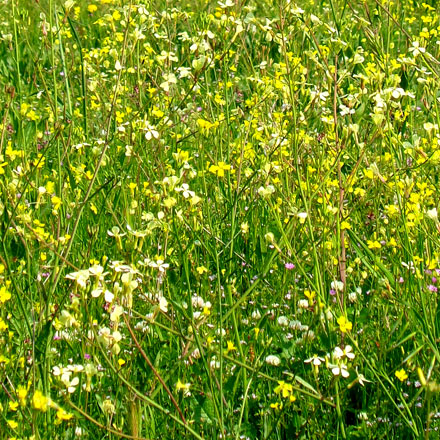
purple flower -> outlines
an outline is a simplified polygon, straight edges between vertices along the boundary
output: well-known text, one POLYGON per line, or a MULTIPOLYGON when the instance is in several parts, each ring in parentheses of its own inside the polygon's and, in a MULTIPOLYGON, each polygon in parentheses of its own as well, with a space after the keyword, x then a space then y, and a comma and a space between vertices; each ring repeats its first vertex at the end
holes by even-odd
POLYGON ((436 292, 438 291, 437 287, 431 284, 432 285, 429 285, 427 286, 428 290, 432 292, 436 292))
POLYGON ((85 352, 84 357, 85 359, 90 360, 91 356, 90 354, 86 353, 85 352))
POLYGON ((295 268, 295 265, 292 263, 286 263, 285 266, 286 269, 291 270, 295 268))
POLYGON ((329 294, 333 296, 336 295, 336 290, 332 289, 331 289, 329 293, 331 293, 329 294))

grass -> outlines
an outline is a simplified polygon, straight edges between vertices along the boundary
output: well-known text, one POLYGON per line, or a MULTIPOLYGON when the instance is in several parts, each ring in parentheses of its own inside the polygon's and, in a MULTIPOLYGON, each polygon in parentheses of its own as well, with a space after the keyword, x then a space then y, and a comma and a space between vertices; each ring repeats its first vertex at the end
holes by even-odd
POLYGON ((440 311, 437 286, 440 273, 438 181, 440 161, 439 64, 439 13, 435 2, 332 0, 327 2, 205 1, 55 1, 4 0, 1 4, 0 93, 0 439, 229 438, 233 439, 336 438, 437 438, 440 425, 439 405, 440 311))

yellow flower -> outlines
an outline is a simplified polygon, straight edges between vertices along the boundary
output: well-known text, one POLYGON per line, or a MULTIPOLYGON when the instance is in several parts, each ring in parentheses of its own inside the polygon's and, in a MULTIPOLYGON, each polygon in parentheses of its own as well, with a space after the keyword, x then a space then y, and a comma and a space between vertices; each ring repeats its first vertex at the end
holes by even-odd
POLYGON ((34 394, 32 399, 33 407, 38 410, 40 410, 44 412, 47 411, 48 405, 48 401, 47 397, 44 396, 41 391, 37 390, 34 394))
POLYGON ((314 297, 315 297, 316 293, 315 291, 311 291, 307 289, 304 291, 304 295, 311 301, 313 301, 314 297))
POLYGON ((19 385, 16 390, 17 395, 21 405, 24 406, 25 406, 26 402, 26 398, 28 393, 28 389, 25 387, 21 385, 19 385))
POLYGON ((346 332, 351 330, 352 328, 352 323, 345 318, 344 316, 340 316, 337 320, 337 322, 339 325, 340 329, 342 333, 346 333, 346 332))
POLYGON ((14 412, 17 411, 18 407, 18 402, 11 401, 10 400, 8 405, 10 410, 14 412))
POLYGON ((232 341, 227 341, 227 350, 228 354, 229 352, 237 350, 237 349, 232 341))
POLYGON ((351 224, 347 221, 342 221, 340 225, 341 230, 350 229, 351 229, 351 224))
POLYGON ((73 414, 69 413, 66 412, 63 408, 59 408, 57 412, 57 418, 60 420, 69 420, 73 418, 73 414))
POLYGON ((9 300, 11 299, 11 294, 8 290, 7 292, 6 286, 2 286, 1 288, 0 286, 0 303, 4 303, 9 300))
POLYGON ((212 165, 209 167, 209 171, 214 174, 215 174, 219 177, 224 177, 225 173, 225 171, 229 171, 231 168, 231 166, 223 162, 219 162, 218 165, 212 165))
POLYGON ((179 391, 177 392, 182 391, 185 396, 191 395, 190 394, 190 388, 191 384, 189 383, 184 383, 179 380, 181 379, 179 379, 176 385, 176 390, 179 391))
POLYGON ((275 393, 277 394, 281 394, 283 398, 286 398, 290 396, 293 390, 292 384, 286 383, 283 381, 278 381, 278 385, 279 384, 274 390, 275 393))
POLYGON ((369 249, 381 249, 382 245, 376 240, 375 241, 369 240, 367 240, 367 244, 369 249))
POLYGON ((57 196, 53 196, 51 200, 53 205, 54 209, 57 210, 59 209, 62 203, 62 200, 57 196))
POLYGON ((7 422, 10 428, 15 430, 18 427, 18 423, 16 421, 12 420, 7 420, 7 422))
POLYGON ((399 370, 398 369, 395 373, 395 376, 402 382, 406 380, 409 377, 403 368, 399 370))
POLYGON ((4 331, 8 329, 8 325, 6 324, 2 318, 0 318, 0 332, 4 331))

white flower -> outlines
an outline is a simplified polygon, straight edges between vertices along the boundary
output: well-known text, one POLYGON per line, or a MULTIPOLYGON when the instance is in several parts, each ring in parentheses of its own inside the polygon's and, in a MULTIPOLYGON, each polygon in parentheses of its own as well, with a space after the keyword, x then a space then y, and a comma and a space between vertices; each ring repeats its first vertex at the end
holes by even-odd
POLYGON ((351 360, 355 358, 355 354, 352 351, 352 347, 349 345, 348 345, 343 349, 339 348, 341 347, 336 347, 333 354, 336 359, 341 359, 345 357, 351 360))
POLYGON ((259 320, 261 318, 261 314, 259 310, 254 310, 251 315, 252 319, 255 320, 259 320))
POLYGON ((159 138, 159 134, 158 132, 153 126, 149 126, 146 130, 145 137, 147 140, 151 140, 153 138, 157 139, 159 138))
POLYGON ((275 188, 273 185, 269 185, 266 187, 262 187, 264 186, 259 187, 257 191, 260 196, 264 198, 268 197, 275 192, 275 188))
POLYGON ((156 261, 158 262, 151 261, 149 264, 150 267, 156 268, 162 273, 164 273, 169 266, 169 264, 164 262, 164 261, 160 259, 156 261))
POLYGON ((279 366, 281 362, 280 358, 278 356, 274 355, 268 355, 265 359, 266 363, 273 366, 279 366))
POLYGON ((307 363, 311 363, 315 366, 317 366, 321 365, 322 361, 323 363, 325 359, 315 354, 310 358, 305 360, 304 362, 307 363))
POLYGON ((121 237, 125 235, 125 233, 121 234, 120 233, 120 228, 117 226, 113 226, 112 229, 107 231, 108 236, 121 237))
POLYGON ((122 306, 118 305, 116 305, 110 315, 110 319, 113 323, 114 322, 118 321, 120 316, 122 315, 124 310, 123 310, 122 306))
POLYGON ((345 364, 342 363, 338 366, 334 366, 331 371, 335 376, 339 376, 340 375, 345 378, 349 377, 349 373, 345 364))
POLYGON ((175 191, 178 192, 182 192, 183 197, 186 198, 193 197, 195 196, 195 192, 189 190, 189 185, 185 183, 184 183, 179 187, 175 188, 175 191))
POLYGON ((309 307, 309 303, 307 299, 302 299, 298 301, 298 307, 301 309, 307 309, 309 307))
POLYGON ((433 130, 438 130, 438 125, 430 122, 425 122, 423 126, 425 130, 429 133, 433 130))
POLYGON ((303 224, 305 221, 308 215, 306 212, 301 212, 297 214, 297 218, 298 217, 301 224, 303 224))
POLYGON ((223 9, 227 9, 226 8, 235 6, 234 2, 231 0, 226 0, 226 2, 225 3, 218 1, 219 6, 223 9))
POLYGON ((342 291, 344 288, 344 283, 340 281, 332 281, 331 284, 331 288, 337 291, 342 291))
POLYGON ((168 303, 165 297, 161 296, 159 299, 159 307, 162 312, 167 313, 168 311, 168 303))
POLYGON ((105 290, 104 294, 104 298, 107 303, 111 303, 112 302, 114 298, 114 294, 110 291, 109 290, 105 290))
POLYGON ((431 220, 438 221, 438 213, 436 208, 434 207, 433 209, 426 211, 426 213, 427 217, 431 219, 431 220))
POLYGON ((284 327, 288 326, 289 322, 287 317, 283 316, 279 316, 281 317, 278 317, 277 321, 279 325, 284 327))
POLYGON ((74 280, 81 288, 85 289, 86 287, 86 283, 89 278, 89 270, 79 270, 81 271, 73 272, 71 273, 66 275, 66 278, 69 279, 74 280))
POLYGON ((409 51, 412 52, 414 57, 417 57, 419 54, 427 52, 426 51, 426 49, 424 47, 420 46, 420 42, 418 41, 413 41, 412 45, 413 46, 409 48, 409 51))

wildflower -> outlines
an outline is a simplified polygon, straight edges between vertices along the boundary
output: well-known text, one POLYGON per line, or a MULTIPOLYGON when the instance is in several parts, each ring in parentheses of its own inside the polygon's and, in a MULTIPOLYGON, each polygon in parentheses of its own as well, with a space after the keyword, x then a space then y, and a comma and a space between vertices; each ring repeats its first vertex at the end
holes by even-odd
POLYGON ((107 231, 107 234, 110 236, 115 237, 119 251, 120 250, 122 249, 122 242, 121 237, 125 236, 127 234, 123 233, 120 233, 120 231, 119 227, 115 226, 111 228, 113 229, 107 231))
POLYGON ((87 285, 86 283, 89 278, 90 274, 89 270, 79 270, 81 271, 74 272, 67 274, 65 278, 72 280, 73 280, 83 289, 84 289, 88 286, 87 285))
POLYGON ((200 266, 196 268, 196 272, 197 271, 199 275, 203 275, 204 273, 208 272, 208 269, 204 266, 200 266))
POLYGON ((232 351, 236 351, 237 349, 233 342, 231 341, 227 341, 227 351, 228 353, 232 351))
POLYGON ((110 315, 110 319, 112 322, 116 322, 119 321, 119 317, 125 312, 122 306, 118 305, 115 306, 114 306, 113 310, 110 315))
POLYGON ((297 306, 298 304, 298 308, 303 309, 307 309, 309 307, 309 303, 307 299, 301 299, 300 301, 299 299, 297 306))
POLYGON ((19 403, 15 401, 9 401, 9 404, 8 405, 10 410, 14 412, 17 411, 19 403))
POLYGON ((260 196, 264 198, 266 198, 268 197, 275 192, 275 188, 273 185, 269 185, 266 187, 262 187, 264 186, 259 187, 257 191, 260 196))
POLYGON ((41 391, 37 390, 36 390, 33 396, 32 401, 33 407, 36 409, 44 412, 47 411, 48 406, 49 402, 48 398, 43 395, 41 391))
POLYGON ((219 177, 224 177, 225 173, 225 171, 227 171, 231 170, 231 165, 229 165, 223 162, 218 162, 218 164, 216 165, 211 165, 209 168, 209 172, 210 172, 217 175, 219 177))
POLYGON ((59 420, 61 421, 65 421, 69 420, 73 418, 73 414, 69 413, 66 412, 63 408, 59 408, 56 415, 59 420))
POLYGON ((340 328, 341 333, 345 333, 351 330, 352 328, 352 323, 345 318, 344 316, 340 316, 337 320, 337 322, 340 328))
POLYGON ((21 385, 19 385, 16 390, 17 396, 20 402, 20 403, 21 406, 25 406, 26 402, 26 398, 28 393, 28 389, 25 387, 21 385))
POLYGON ((304 291, 304 295, 308 298, 309 301, 313 303, 313 300, 316 295, 316 293, 315 291, 311 291, 307 289, 304 291))
POLYGON ((268 355, 265 359, 266 363, 273 366, 279 366, 281 362, 280 358, 278 356, 274 355, 268 355))
POLYGON ((191 384, 189 383, 184 383, 179 380, 181 379, 179 379, 176 385, 176 389, 178 392, 182 391, 184 396, 186 397, 191 395, 190 388, 191 384))
POLYGON ((153 139, 158 139, 159 137, 159 133, 153 125, 151 125, 147 122, 146 121, 144 129, 145 133, 145 138, 149 141, 153 139))
POLYGON ((344 283, 340 281, 332 281, 331 284, 331 288, 336 291, 343 291, 344 287, 344 283))
POLYGON ((333 366, 332 370, 331 370, 334 375, 337 376, 341 375, 344 379, 345 378, 349 377, 349 373, 345 364, 341 363, 340 365, 334 366, 333 366))
POLYGON ((295 268, 295 265, 292 263, 287 263, 286 262, 285 267, 287 270, 291 270, 295 268))
POLYGON ((57 211, 59 211, 58 210, 62 204, 62 200, 57 196, 53 196, 51 199, 53 206, 54 210, 57 211))
POLYGON ((167 313, 168 311, 168 302, 164 296, 160 296, 159 301, 159 308, 163 313, 167 313))
POLYGON ((356 368, 356 372, 357 376, 355 380, 347 386, 348 389, 352 388, 356 383, 360 383, 358 384, 364 387, 366 382, 372 382, 368 380, 367 380, 364 375, 359 373, 358 370, 357 366, 356 368))
POLYGON ((105 414, 106 413, 107 415, 111 415, 115 413, 115 406, 110 399, 105 399, 102 404, 102 408, 105 414))
POLYGON ((277 394, 281 394, 283 398, 287 398, 292 393, 293 389, 293 388, 292 384, 287 383, 283 381, 278 381, 278 385, 274 390, 275 393, 277 394))
POLYGON ((427 217, 431 219, 436 222, 438 222, 438 213, 436 208, 434 207, 433 209, 429 210, 426 211, 426 213, 427 217))
POLYGON ((312 363, 312 365, 316 366, 320 366, 324 360, 324 358, 317 356, 319 355, 314 354, 311 358, 305 360, 304 362, 307 363, 312 363))
POLYGON ((341 230, 351 229, 351 224, 347 221, 342 221, 340 225, 341 230))
POLYGON ((403 368, 399 370, 398 369, 395 373, 395 376, 402 382, 406 380, 408 377, 408 376, 405 370, 403 368))
POLYGON ((7 423, 10 428, 15 430, 18 426, 18 423, 16 421, 12 420, 7 420, 7 423))
POLYGON ((11 293, 7 290, 6 286, 1 286, 0 289, 0 303, 4 303, 11 299, 11 293))
POLYGON ((420 54, 422 54, 426 52, 426 50, 424 47, 420 46, 420 42, 418 41, 414 41, 413 40, 412 45, 409 49, 410 53, 411 51, 412 53, 415 58, 420 54))
POLYGON ((190 197, 194 197, 196 192, 189 190, 189 185, 185 183, 184 183, 179 187, 175 188, 176 193, 177 192, 181 192, 184 198, 186 199, 190 197))
POLYGON ((300 224, 304 224, 306 219, 308 215, 306 212, 301 212, 297 214, 297 216, 299 220, 300 224))
POLYGON ((345 357, 351 360, 355 358, 355 354, 352 352, 352 348, 350 345, 346 345, 344 349, 339 348, 341 347, 336 347, 334 351, 334 357, 337 359, 341 359, 345 357))

